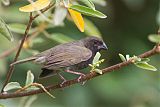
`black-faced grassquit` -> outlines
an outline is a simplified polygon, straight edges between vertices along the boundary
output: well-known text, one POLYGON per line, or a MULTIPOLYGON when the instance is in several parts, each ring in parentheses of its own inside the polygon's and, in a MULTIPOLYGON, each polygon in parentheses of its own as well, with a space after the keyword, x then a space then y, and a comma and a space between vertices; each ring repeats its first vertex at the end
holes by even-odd
POLYGON ((75 72, 78 70, 88 67, 92 62, 97 52, 98 52, 101 50, 106 50, 107 48, 106 44, 104 43, 102 39, 95 37, 91 36, 80 40, 58 45, 52 48, 40 53, 36 55, 16 62, 11 64, 12 65, 13 65, 30 61, 32 61, 34 62, 42 65, 42 72, 39 77, 40 78, 48 77, 49 76, 58 74, 64 81, 62 82, 65 82, 66 81, 64 77, 58 73, 61 71, 68 72, 74 74, 80 75, 78 79, 78 81, 80 80, 82 76, 84 76, 86 75, 80 72, 75 72))

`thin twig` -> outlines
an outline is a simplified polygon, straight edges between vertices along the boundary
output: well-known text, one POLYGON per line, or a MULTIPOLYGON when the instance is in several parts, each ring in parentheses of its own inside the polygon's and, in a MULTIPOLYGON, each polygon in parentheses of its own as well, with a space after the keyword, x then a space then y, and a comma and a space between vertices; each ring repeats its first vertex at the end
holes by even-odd
MULTIPOLYGON (((48 91, 54 90, 62 88, 68 87, 74 84, 81 82, 92 79, 98 76, 100 76, 100 74, 95 73, 97 72, 92 72, 87 74, 85 75, 87 76, 82 77, 79 82, 76 80, 78 79, 74 79, 66 82, 62 85, 60 84, 47 86, 44 88, 48 91)), ((41 89, 37 89, 39 90, 28 91, 30 92, 13 93, 9 93, 5 94, 1 93, 0 95, 0 99, 15 98, 20 97, 33 95, 41 93, 43 93, 45 92, 41 89)), ((129 61, 122 62, 112 66, 108 67, 104 69, 102 69, 103 74, 113 71, 117 70, 121 68, 130 65, 128 64, 132 64, 132 60, 127 60, 129 61)), ((152 56, 160 53, 160 46, 155 46, 153 49, 146 52, 140 55, 139 56, 139 57, 144 58, 152 56)))
MULTIPOLYGON (((25 31, 24 35, 22 39, 19 47, 13 62, 16 62, 18 58, 24 43, 28 35, 28 33, 33 21, 32 13, 30 13, 30 17, 29 22, 25 31)), ((8 82, 9 82, 14 70, 14 66, 10 66, 9 70, 7 74, 7 76, 2 89, 1 91, 2 93, 5 86, 6 86, 8 82)))
MULTIPOLYGON (((26 29, 24 35, 22 39, 19 47, 13 62, 16 62, 19 56, 24 43, 28 35, 28 33, 32 24, 33 20, 39 16, 41 14, 37 14, 34 16, 32 16, 32 11, 30 14, 30 18, 26 29)), ((5 87, 10 80, 13 73, 15 66, 14 68, 14 64, 12 67, 11 65, 7 74, 6 79, 3 85, 1 92, 3 92, 4 87, 5 87)), ((50 3, 46 8, 41 11, 43 13, 49 9, 54 6, 54 3, 50 3)))
MULTIPOLYGON (((41 10, 41 13, 43 13, 47 11, 49 9, 54 6, 55 3, 50 3, 45 9, 41 10)), ((38 17, 39 15, 40 17, 40 14, 36 14, 33 18, 34 19, 38 17)))

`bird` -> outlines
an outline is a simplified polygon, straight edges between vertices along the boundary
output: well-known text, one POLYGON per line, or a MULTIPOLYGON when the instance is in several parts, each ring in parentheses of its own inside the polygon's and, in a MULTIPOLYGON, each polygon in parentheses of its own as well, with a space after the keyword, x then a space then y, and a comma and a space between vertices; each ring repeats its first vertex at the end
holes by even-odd
POLYGON ((15 62, 10 65, 12 66, 18 64, 27 62, 32 61, 35 63, 40 64, 42 72, 41 73, 39 76, 40 79, 43 78, 49 77, 58 74, 63 81, 62 84, 67 81, 60 73, 62 71, 78 75, 80 76, 76 79, 79 81, 86 74, 79 72, 76 71, 79 70, 80 70, 85 68, 89 66, 89 64, 91 64, 97 52, 99 52, 102 50, 106 50, 108 49, 107 46, 104 41, 100 38, 94 36, 90 36, 80 40, 74 41, 67 43, 61 44, 42 52, 38 54, 15 62))

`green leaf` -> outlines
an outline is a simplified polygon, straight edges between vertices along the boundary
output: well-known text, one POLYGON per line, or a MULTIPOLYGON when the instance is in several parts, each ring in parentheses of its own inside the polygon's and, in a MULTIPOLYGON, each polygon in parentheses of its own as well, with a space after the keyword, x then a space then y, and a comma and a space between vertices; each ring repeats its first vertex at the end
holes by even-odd
POLYGON ((102 6, 106 6, 107 2, 106 4, 106 0, 90 0, 93 2, 98 5, 102 6))
POLYGON ((67 9, 63 7, 57 6, 55 9, 53 21, 55 26, 62 25, 63 25, 63 22, 64 20, 67 15, 67 9))
POLYGON ((128 61, 130 59, 130 55, 126 55, 126 60, 128 61))
POLYGON ((91 8, 85 6, 79 5, 73 5, 68 8, 70 8, 79 12, 86 15, 100 18, 105 18, 108 17, 104 14, 96 10, 94 10, 91 8))
POLYGON ((28 85, 33 83, 34 81, 34 77, 33 73, 29 70, 27 73, 26 81, 25 85, 28 85))
POLYGON ((3 91, 6 91, 4 92, 15 89, 19 89, 22 88, 18 82, 12 82, 8 83, 4 88, 3 91))
POLYGON ((141 58, 141 62, 149 62, 151 60, 148 58, 141 58))
POLYGON ((38 37, 34 38, 31 42, 30 40, 29 46, 31 47, 35 45, 36 44, 43 43, 45 40, 44 39, 40 37, 38 37))
POLYGON ((138 61, 137 59, 135 62, 136 63, 142 62, 141 63, 149 62, 151 60, 148 58, 142 58, 138 61))
POLYGON ((64 35, 60 33, 55 33, 51 34, 50 38, 49 36, 50 39, 55 41, 59 43, 65 43, 73 41, 74 39, 71 38, 71 37, 64 35))
POLYGON ((98 29, 94 24, 94 23, 87 19, 84 19, 85 25, 85 29, 84 33, 87 35, 92 36, 90 35, 95 36, 101 38, 102 38, 101 35, 100 31, 98 29))
POLYGON ((7 38, 8 40, 13 41, 14 39, 12 34, 9 29, 7 25, 1 17, 0 20, 0 37, 1 35, 7 38))
POLYGON ((63 3, 65 7, 68 7, 69 3, 69 0, 63 0, 63 3))
POLYGON ((24 34, 26 27, 26 25, 17 23, 11 23, 13 24, 8 24, 8 26, 12 32, 19 33, 20 34, 24 34))
POLYGON ((92 64, 96 64, 99 60, 101 56, 102 55, 98 52, 97 52, 93 60, 92 64))
POLYGON ((95 72, 102 75, 103 74, 102 70, 98 69, 94 69, 95 72))
POLYGON ((4 105, 0 104, 0 107, 6 107, 4 105))
POLYGON ((10 4, 10 0, 0 0, 5 6, 8 6, 10 4))
POLYGON ((152 42, 156 43, 160 43, 160 35, 156 34, 153 34, 149 35, 148 39, 152 42))
POLYGON ((89 7, 93 9, 94 10, 95 10, 95 6, 91 0, 78 0, 80 1, 87 5, 89 7))
POLYGON ((119 54, 120 59, 124 62, 126 61, 125 57, 121 54, 119 54))
POLYGON ((153 71, 157 71, 157 69, 153 66, 145 62, 139 62, 137 63, 133 63, 138 67, 144 69, 153 71))

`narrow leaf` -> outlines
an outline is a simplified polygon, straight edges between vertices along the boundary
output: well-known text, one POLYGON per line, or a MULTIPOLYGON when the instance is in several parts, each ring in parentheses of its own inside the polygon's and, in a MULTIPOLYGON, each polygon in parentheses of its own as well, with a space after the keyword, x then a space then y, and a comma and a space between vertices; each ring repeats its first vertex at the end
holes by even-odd
POLYGON ((84 32, 84 21, 82 16, 81 13, 78 12, 74 10, 70 9, 68 9, 69 12, 74 22, 78 28, 81 32, 84 32))
POLYGON ((97 52, 93 60, 92 64, 94 64, 98 62, 101 56, 102 55, 98 52, 97 52))
POLYGON ((141 62, 149 62, 151 60, 148 58, 141 58, 141 62))
POLYGON ((98 69, 93 70, 97 73, 102 75, 103 74, 102 70, 98 69))
POLYGON ((156 43, 160 43, 160 35, 156 34, 153 34, 149 35, 148 39, 152 42, 156 43))
POLYGON ((107 5, 106 0, 91 0, 92 2, 98 5, 102 6, 106 6, 107 5))
POLYGON ((27 74, 26 81, 25 85, 28 85, 33 83, 34 81, 34 76, 32 72, 30 71, 28 71, 27 74))
POLYGON ((64 6, 67 7, 69 6, 69 0, 63 0, 64 6))
POLYGON ((9 29, 13 32, 21 34, 24 34, 26 27, 26 25, 17 23, 11 23, 13 24, 8 24, 9 29))
POLYGON ((89 7, 93 9, 94 10, 95 10, 95 6, 91 0, 78 0, 80 1, 87 5, 89 7))
POLYGON ((3 91, 6 91, 4 92, 9 91, 14 89, 18 89, 22 88, 18 82, 11 82, 9 83, 4 87, 3 91))
POLYGON ((120 59, 124 62, 126 61, 125 57, 121 54, 119 54, 120 59))
POLYGON ((10 0, 1 0, 2 3, 6 6, 8 6, 10 4, 10 0))
POLYGON ((67 9, 63 8, 64 7, 57 6, 55 10, 54 15, 53 21, 56 26, 61 25, 62 25, 65 18, 67 14, 67 9))
POLYGON ((144 69, 153 71, 157 71, 157 69, 153 66, 145 62, 140 62, 138 63, 133 63, 138 67, 144 69))
POLYGON ((141 62, 142 63, 149 62, 151 60, 148 58, 141 58, 138 62, 138 60, 134 62, 137 63, 141 62))
POLYGON ((83 14, 90 16, 101 18, 106 18, 107 16, 99 11, 95 10, 94 10, 91 8, 85 6, 79 5, 73 5, 69 7, 69 8, 77 11, 83 14))
POLYGON ((85 25, 85 29, 84 33, 90 36, 92 35, 93 37, 93 35, 97 37, 102 38, 101 35, 101 34, 97 27, 96 28, 96 24, 95 26, 94 23, 87 19, 84 19, 85 25))
POLYGON ((46 7, 50 4, 50 0, 37 0, 37 1, 25 6, 19 8, 19 11, 26 12, 31 12, 38 11, 45 8, 46 7))
POLYGON ((8 40, 13 41, 14 39, 12 34, 9 29, 7 25, 1 17, 0 20, 0 37, 1 35, 7 38, 8 40))
POLYGON ((128 61, 130 59, 130 55, 126 55, 126 60, 128 61))
POLYGON ((64 35, 60 33, 53 33, 52 35, 51 33, 50 39, 55 41, 59 43, 65 43, 73 41, 74 39, 71 38, 71 37, 64 35), (62 38, 63 38, 63 39, 62 40, 62 38))

